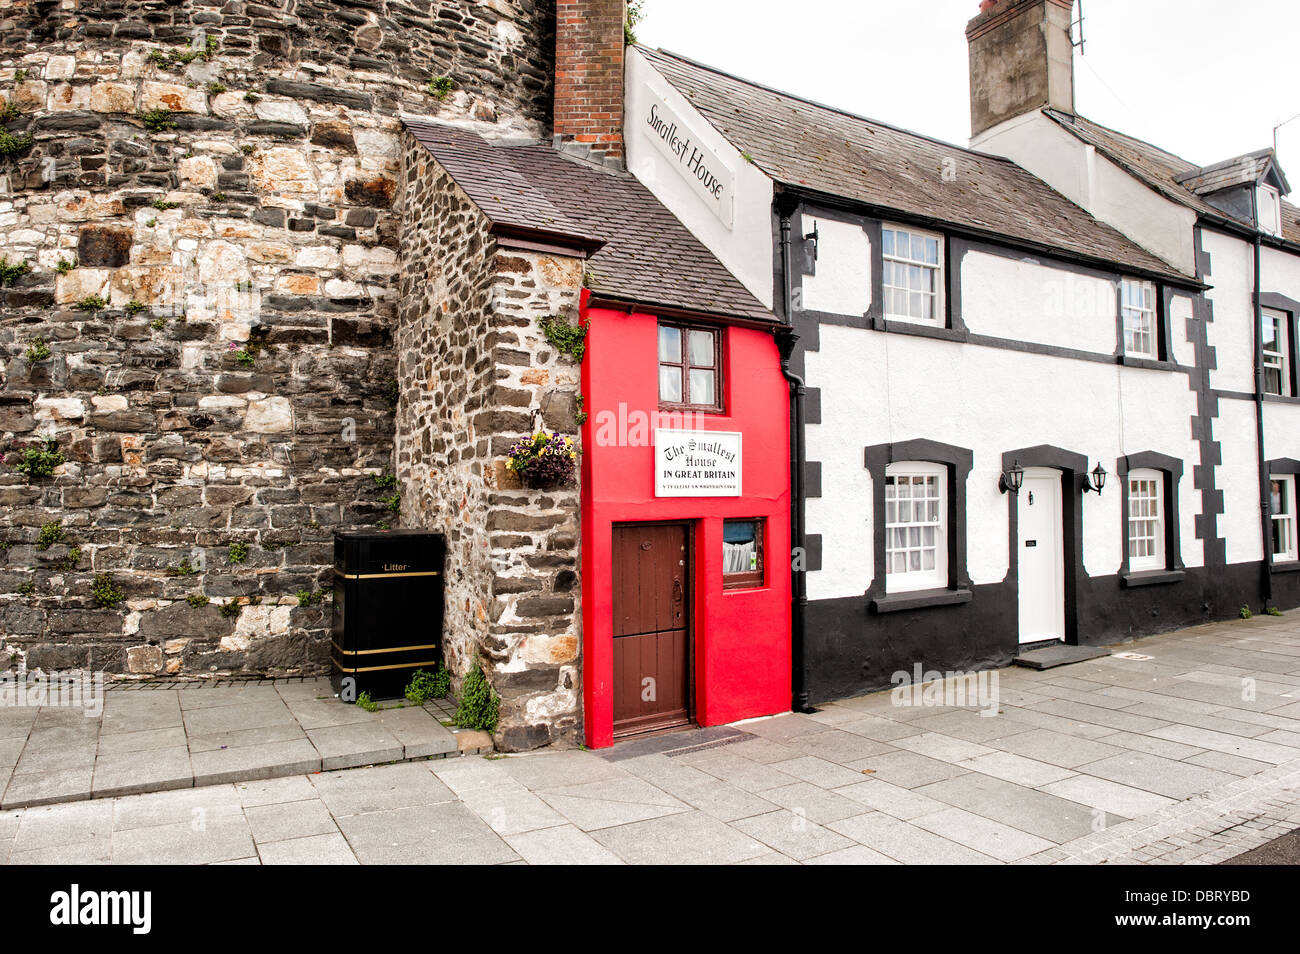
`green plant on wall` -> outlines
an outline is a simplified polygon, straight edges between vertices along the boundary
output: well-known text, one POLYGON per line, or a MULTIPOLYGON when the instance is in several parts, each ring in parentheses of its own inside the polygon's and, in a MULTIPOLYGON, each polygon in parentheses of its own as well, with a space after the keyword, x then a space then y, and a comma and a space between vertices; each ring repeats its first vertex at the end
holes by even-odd
POLYGON ((457 727, 477 729, 492 732, 496 729, 499 717, 499 698, 488 682, 480 666, 477 662, 474 667, 466 676, 462 684, 460 699, 453 721, 457 727))
POLYGON ((445 100, 455 88, 455 82, 451 77, 445 76, 431 76, 427 85, 427 91, 432 95, 439 100, 445 100))
POLYGON ((24 354, 26 361, 30 364, 34 364, 44 360, 50 357, 52 352, 43 338, 34 338, 24 354))
POLYGON ((560 316, 552 315, 539 318, 538 325, 547 341, 559 352, 567 355, 577 363, 581 363, 585 353, 585 342, 589 325, 579 324, 571 325, 560 316))
POLYGON ((175 123, 171 118, 171 110, 163 108, 138 113, 137 116, 149 131, 159 133, 175 127, 175 123))
POLYGON ((112 579, 105 573, 101 573, 94 576, 91 584, 93 598, 96 604, 102 608, 112 608, 126 599, 121 589, 115 585, 112 579))
POLYGON ((0 256, 0 287, 6 287, 13 284, 24 275, 31 271, 30 263, 23 261, 11 264, 6 256, 0 256))
POLYGON ((19 154, 32 146, 35 141, 30 134, 15 136, 0 127, 0 156, 11 156, 19 154))
POLYGON ((21 461, 16 465, 17 471, 24 474, 29 481, 50 477, 58 466, 62 465, 66 460, 65 456, 59 451, 57 441, 48 439, 42 447, 29 447, 24 450, 21 461))
POLYGON ((36 549, 44 552, 64 538, 64 529, 59 521, 53 521, 42 526, 37 538, 36 549))
POLYGON ((230 543, 228 550, 228 559, 231 564, 242 564, 246 559, 249 553, 249 548, 248 544, 240 542, 230 543))

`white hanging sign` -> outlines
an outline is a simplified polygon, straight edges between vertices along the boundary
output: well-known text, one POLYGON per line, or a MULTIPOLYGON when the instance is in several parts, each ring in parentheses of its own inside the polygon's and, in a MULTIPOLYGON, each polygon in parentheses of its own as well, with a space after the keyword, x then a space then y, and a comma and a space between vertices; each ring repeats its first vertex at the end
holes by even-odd
POLYGON ((742 435, 738 432, 655 429, 655 497, 726 496, 741 496, 742 435))

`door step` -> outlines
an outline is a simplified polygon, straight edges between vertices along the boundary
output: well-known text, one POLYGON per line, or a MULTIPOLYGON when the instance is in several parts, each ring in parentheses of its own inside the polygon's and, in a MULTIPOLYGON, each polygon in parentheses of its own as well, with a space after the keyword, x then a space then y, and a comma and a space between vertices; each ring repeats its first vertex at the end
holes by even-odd
POLYGON ((1110 655, 1110 650, 1101 647, 1057 644, 1024 652, 1013 659, 1013 664, 1037 670, 1044 670, 1085 661, 1110 655))

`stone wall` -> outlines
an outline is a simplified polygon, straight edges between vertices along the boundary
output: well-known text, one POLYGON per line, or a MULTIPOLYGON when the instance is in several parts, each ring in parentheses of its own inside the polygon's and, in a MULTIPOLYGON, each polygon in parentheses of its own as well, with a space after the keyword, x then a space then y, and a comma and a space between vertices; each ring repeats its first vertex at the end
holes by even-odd
POLYGON ((325 664, 332 531, 398 521, 375 477, 391 470, 397 381, 392 339, 398 304, 400 112, 470 123, 487 135, 545 135, 554 18, 548 3, 529 0, 290 2, 133 2, 0 0, 0 95, 18 110, 4 128, 25 147, 0 158, 0 256, 31 268, 0 290, 0 624, 9 661, 44 669, 89 665, 110 672, 204 674, 236 670, 315 671, 325 664), (30 479, 16 468, 24 453, 53 440, 66 460, 48 479, 30 479), (91 594, 96 576, 125 597, 104 607, 91 594), (62 537, 44 550, 37 545, 45 526, 62 537))
POLYGON ((517 750, 581 738, 580 635, 577 487, 548 493, 524 489, 504 465, 512 443, 535 430, 534 410, 547 427, 574 434, 579 367, 548 344, 536 325, 538 317, 561 314, 575 320, 582 279, 581 260, 497 249, 485 218, 424 148, 407 135, 401 205, 404 211, 400 321, 397 338, 400 376, 414 385, 404 390, 398 410, 397 473, 403 488, 402 525, 440 530, 448 537, 445 659, 458 680, 479 660, 502 701, 497 743, 502 749, 517 750))

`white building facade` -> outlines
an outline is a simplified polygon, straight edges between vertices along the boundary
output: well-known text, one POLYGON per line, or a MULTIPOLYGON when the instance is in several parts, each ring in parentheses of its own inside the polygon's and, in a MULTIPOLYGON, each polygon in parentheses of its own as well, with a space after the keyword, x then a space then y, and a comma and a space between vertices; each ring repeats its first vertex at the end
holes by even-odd
MULTIPOLYGON (((625 129, 628 166, 749 289, 791 326, 789 372, 808 391, 802 414, 795 569, 806 568, 806 603, 797 603, 795 705, 886 686, 897 671, 964 669, 1004 664, 1029 646, 1100 644, 1300 601, 1295 512, 1300 409, 1296 380, 1300 250, 1283 233, 1290 206, 1276 206, 1278 233, 1261 238, 1258 306, 1273 326, 1256 322, 1252 280, 1257 230, 1221 211, 1218 224, 1095 153, 1041 107, 1063 106, 1059 57, 1043 50, 1042 101, 1002 119, 977 152, 944 144, 737 79, 669 54, 629 50, 625 129), (1261 376, 1255 331, 1273 347, 1261 376), (1277 394, 1257 395, 1256 378, 1276 383, 1277 394)), ((972 40, 972 63, 995 64, 1006 33, 1059 24, 1062 0, 1004 0, 971 23, 995 25, 972 40)), ((1282 191, 1281 171, 1262 162, 1257 183, 1282 191)))

